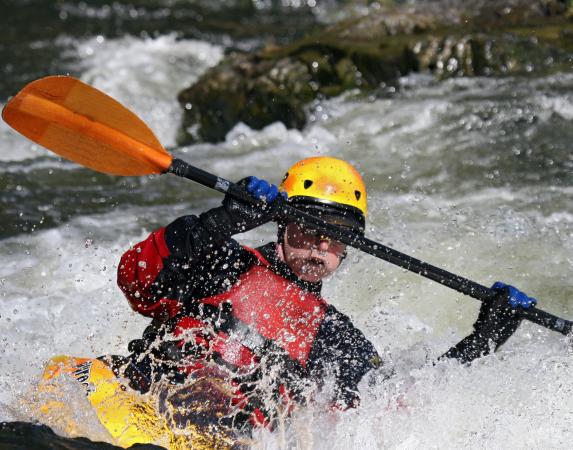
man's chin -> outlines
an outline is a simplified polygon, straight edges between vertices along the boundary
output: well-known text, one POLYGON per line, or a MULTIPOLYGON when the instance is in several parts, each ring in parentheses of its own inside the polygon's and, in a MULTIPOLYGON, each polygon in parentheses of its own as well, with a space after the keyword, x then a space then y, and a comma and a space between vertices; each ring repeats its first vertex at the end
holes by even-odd
POLYGON ((313 276, 303 275, 298 277, 303 281, 312 283, 316 283, 322 280, 323 277, 317 276, 313 276))
POLYGON ((325 276, 324 271, 317 268, 312 267, 310 268, 303 268, 298 276, 301 280, 315 283, 321 281, 325 276))

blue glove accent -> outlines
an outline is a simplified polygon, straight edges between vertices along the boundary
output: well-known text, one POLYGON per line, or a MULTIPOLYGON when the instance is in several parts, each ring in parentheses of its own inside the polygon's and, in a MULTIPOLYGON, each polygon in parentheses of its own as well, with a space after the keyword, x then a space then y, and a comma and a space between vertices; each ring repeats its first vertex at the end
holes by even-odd
POLYGON ((520 307, 526 309, 536 305, 537 303, 537 299, 528 296, 516 288, 510 285, 498 281, 493 284, 491 288, 494 290, 500 290, 508 287, 509 294, 508 301, 512 308, 520 307))
MULTIPOLYGON (((265 180, 252 176, 247 178, 246 189, 247 193, 257 200, 261 200, 270 203, 274 202, 279 195, 279 191, 277 186, 269 183, 265 180)), ((286 193, 280 193, 286 200, 286 193)))

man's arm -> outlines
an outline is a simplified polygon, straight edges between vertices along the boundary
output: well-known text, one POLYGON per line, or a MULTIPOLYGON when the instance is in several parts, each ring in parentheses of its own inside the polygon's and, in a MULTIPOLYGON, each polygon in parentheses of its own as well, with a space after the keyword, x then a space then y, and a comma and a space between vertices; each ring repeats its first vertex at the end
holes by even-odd
POLYGON ((454 358, 463 363, 469 363, 475 359, 495 351, 508 340, 517 329, 521 321, 518 312, 518 308, 530 308, 536 304, 537 300, 526 295, 512 286, 497 282, 491 288, 497 291, 496 297, 489 301, 482 303, 478 317, 474 325, 474 331, 445 353, 441 358, 454 358))
POLYGON ((238 183, 257 203, 253 204, 238 201, 226 196, 221 207, 212 209, 198 216, 185 216, 176 220, 166 227, 151 234, 148 238, 127 251, 122 257, 118 269, 118 284, 134 310, 144 315, 161 320, 166 320, 176 315, 180 309, 183 299, 190 297, 195 290, 198 296, 211 294, 220 287, 221 281, 216 275, 222 268, 231 266, 240 256, 242 248, 230 238, 235 234, 255 228, 273 219, 278 211, 279 204, 276 200, 282 197, 275 186, 251 176, 238 183))
POLYGON ((335 393, 334 404, 339 408, 344 409, 356 406, 359 402, 358 384, 367 373, 382 366, 382 362, 374 346, 364 335, 360 330, 355 327, 347 316, 339 312, 333 306, 329 306, 327 313, 318 333, 307 363, 307 367, 311 374, 319 381, 324 377, 330 375, 334 376, 335 384, 335 393))
POLYGON ((190 291, 193 276, 201 262, 212 256, 215 264, 217 256, 221 256, 225 245, 229 245, 229 239, 203 223, 200 217, 193 216, 183 216, 167 226, 150 234, 148 238, 131 248, 122 256, 118 269, 118 284, 134 310, 144 315, 163 320, 174 316, 179 311, 181 297, 190 291))

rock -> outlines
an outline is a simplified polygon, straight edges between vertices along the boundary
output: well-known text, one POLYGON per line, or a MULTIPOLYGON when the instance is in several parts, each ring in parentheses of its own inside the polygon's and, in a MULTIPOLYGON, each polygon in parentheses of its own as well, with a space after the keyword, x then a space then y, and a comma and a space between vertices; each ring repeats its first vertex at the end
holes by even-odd
MULTIPOLYGON (((86 438, 81 437, 77 438, 68 438, 57 435, 48 427, 44 425, 24 422, 0 422, 0 448, 8 450, 52 450, 56 449, 67 450, 121 450, 121 448, 107 443, 99 442, 94 442, 86 438)), ((136 444, 128 448, 135 450, 165 450, 165 448, 156 445, 148 444, 136 444)))
POLYGON ((494 2, 490 0, 478 0, 472 7, 472 17, 465 16, 463 11, 452 13, 443 18, 431 10, 384 8, 373 10, 366 16, 347 20, 305 37, 287 46, 266 48, 250 54, 234 53, 203 75, 194 85, 180 93, 179 100, 185 111, 180 143, 199 141, 219 142, 233 126, 240 121, 257 130, 273 122, 280 121, 288 127, 301 129, 306 123, 305 107, 312 101, 338 95, 350 89, 372 91, 384 86, 397 86, 399 77, 410 72, 432 72, 440 79, 456 76, 513 75, 540 71, 570 69, 570 55, 573 51, 573 43, 567 33, 573 32, 573 25, 566 17, 566 2, 558 0, 551 0, 494 2))
POLYGON ((418 71, 431 71, 440 79, 458 76, 514 75, 529 73, 533 71, 540 73, 544 71, 568 68, 569 53, 559 49, 540 45, 538 39, 534 37, 522 37, 511 34, 488 35, 481 33, 460 36, 450 35, 442 37, 431 37, 421 40, 409 47, 418 63, 418 71))
POLYGON ((180 93, 178 100, 184 109, 183 130, 179 138, 180 143, 201 140, 215 142, 223 139, 228 131, 238 122, 243 122, 253 128, 259 129, 275 121, 282 121, 287 127, 302 128, 306 123, 305 106, 314 99, 331 97, 353 88, 374 89, 382 83, 396 85, 399 75, 415 68, 406 47, 398 37, 397 44, 385 41, 388 37, 421 32, 430 29, 434 23, 426 16, 417 16, 413 13, 403 14, 393 12, 387 15, 379 14, 333 26, 318 34, 309 36, 292 45, 275 48, 268 48, 252 54, 233 53, 221 63, 204 74, 198 82, 180 93))

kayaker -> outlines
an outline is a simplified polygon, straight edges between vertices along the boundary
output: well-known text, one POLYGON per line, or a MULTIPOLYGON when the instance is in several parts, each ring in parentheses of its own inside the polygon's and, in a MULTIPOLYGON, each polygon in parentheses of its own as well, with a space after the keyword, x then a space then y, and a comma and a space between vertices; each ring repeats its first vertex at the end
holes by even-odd
MULTIPOLYGON (((191 385, 198 380, 216 380, 207 390, 220 401, 211 403, 211 420, 230 429, 243 429, 258 425, 272 425, 279 412, 313 399, 319 389, 329 386, 332 404, 341 409, 356 406, 359 400, 358 383, 370 372, 382 366, 382 361, 373 345, 349 318, 321 297, 322 281, 337 270, 346 258, 346 246, 301 223, 287 221, 279 216, 281 202, 285 201, 330 223, 364 234, 367 211, 366 188, 359 173, 349 163, 330 157, 315 157, 300 161, 289 169, 279 187, 251 176, 238 183, 259 203, 255 205, 226 197, 221 206, 200 214, 180 217, 130 249, 122 256, 118 271, 118 283, 134 310, 153 319, 142 338, 130 344, 131 357, 117 364, 136 390, 146 392, 159 382, 191 385), (232 236, 258 227, 270 221, 278 222, 277 240, 254 249, 239 244, 232 236)), ((494 301, 482 305, 472 333, 443 355, 467 363, 499 347, 513 334, 520 322, 514 310, 533 306, 536 301, 510 286, 498 282, 492 287, 500 293, 494 301)), ((191 389, 187 391, 191 403, 205 393, 205 383, 195 398, 191 389)), ((206 420, 204 411, 192 420, 206 420)))

